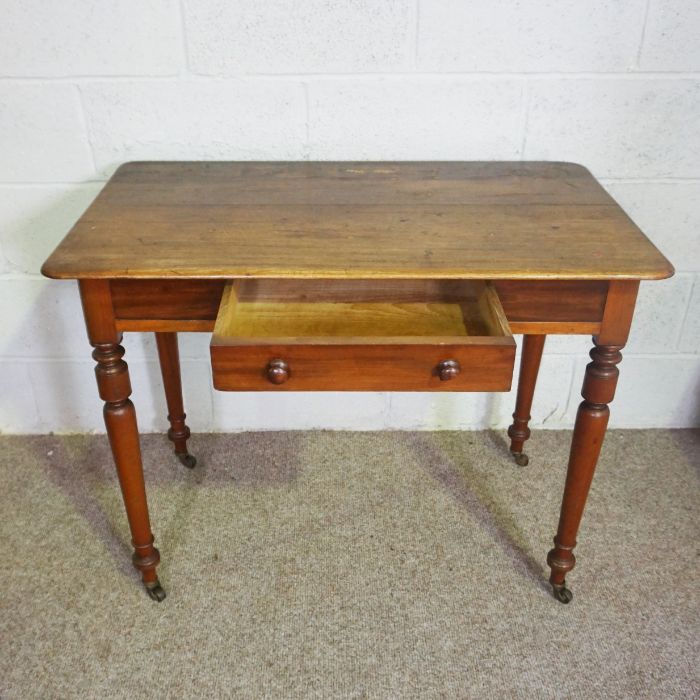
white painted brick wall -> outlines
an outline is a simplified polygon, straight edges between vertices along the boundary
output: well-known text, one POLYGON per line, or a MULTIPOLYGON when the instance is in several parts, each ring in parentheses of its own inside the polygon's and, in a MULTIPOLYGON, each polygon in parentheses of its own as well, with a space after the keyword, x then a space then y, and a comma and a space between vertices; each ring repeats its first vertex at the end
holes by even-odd
POLYGON ((425 71, 504 72, 552 71, 557 72, 626 71, 635 67, 644 22, 645 0, 538 0, 534 2, 515 2, 511 0, 428 0, 420 3, 417 46, 417 67, 425 71))
POLYGON ((82 0, 63 0, 56 2, 41 0, 9 0, 2 3, 2 20, 0 24, 0 65, 7 76, 48 77, 91 75, 176 75, 185 65, 178 0, 120 0, 116 2, 86 2, 82 0))
POLYGON ((291 0, 236 0, 232 2, 192 0, 185 0, 185 19, 190 67, 194 73, 209 75, 375 72, 408 69, 413 55, 413 34, 415 30, 415 0, 291 0))
POLYGON ((77 87, 68 83, 35 81, 25 83, 7 79, 0 82, 0 183, 46 182, 81 182, 94 177, 94 164, 89 145, 77 87))
MULTIPOLYGON (((0 380, 0 432, 102 430, 101 412, 75 283, 50 282, 38 276, 41 263, 120 162, 131 159, 379 159, 546 159, 579 161, 586 164, 676 266, 679 274, 669 281, 643 285, 612 414, 612 425, 628 427, 700 425, 700 41, 700 4, 694 0, 543 0, 534 4, 504 0, 265 0, 164 0, 97 3, 14 0, 4 5, 0 27, 0 380)), ((311 428, 398 429, 505 427, 513 409, 514 395, 352 394, 225 394, 212 392, 206 334, 181 334, 181 348, 188 421, 195 430, 311 428)), ((550 337, 533 410, 533 426, 572 426, 590 340, 578 337, 550 337)), ((141 428, 150 432, 165 428, 165 409, 153 338, 129 333, 125 341, 141 428)))
POLYGON ((198 81, 184 78, 176 81, 106 82, 91 83, 81 87, 91 142, 99 177, 107 177, 122 161, 152 159, 217 159, 222 160, 301 159, 305 156, 306 134, 306 112, 304 88, 300 83, 291 81, 213 80, 198 81))
POLYGON ((606 188, 625 210, 632 215, 635 221, 673 263, 678 272, 698 270, 700 258, 700 180, 656 181, 604 181, 606 188))
POLYGON ((700 71, 700 41, 698 41, 698 26, 700 26, 700 4, 695 0, 649 0, 649 9, 643 43, 641 48, 639 66, 641 70, 660 71, 700 71))
POLYGON ((524 154, 525 159, 571 160, 584 163, 599 177, 653 178, 666 177, 700 178, 700 82, 700 78, 685 79, 613 78, 595 78, 547 79, 533 80, 530 87, 528 118, 524 154))
POLYGON ((509 80, 495 80, 465 79, 459 76, 445 76, 438 79, 414 76, 395 78, 318 79, 309 84, 309 152, 312 159, 342 158, 353 159, 519 159, 522 140, 523 84, 509 80))
POLYGON ((101 183, 83 185, 0 185, 0 242, 6 272, 23 273, 34 276, 45 259, 45 250, 58 244, 67 231, 100 191, 101 183))

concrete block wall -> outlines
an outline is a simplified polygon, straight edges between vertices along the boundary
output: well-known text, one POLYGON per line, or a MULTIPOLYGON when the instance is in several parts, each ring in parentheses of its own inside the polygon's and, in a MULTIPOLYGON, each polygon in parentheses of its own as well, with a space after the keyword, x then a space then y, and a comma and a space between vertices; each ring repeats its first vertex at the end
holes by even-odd
MULTIPOLYGON (((612 412, 612 425, 625 427, 688 426, 700 424, 700 41, 700 4, 693 0, 546 0, 533 3, 491 0, 159 0, 101 3, 12 0, 3 4, 0 39, 0 432, 102 431, 101 413, 75 285, 41 279, 38 267, 121 161, 136 159, 542 159, 579 161, 587 166, 676 265, 677 275, 669 281, 644 285, 612 412)), ((205 335, 184 334, 181 341, 187 412, 195 430, 307 428, 402 429, 505 427, 509 422, 514 395, 344 394, 213 394, 205 335)), ((535 426, 558 428, 572 425, 590 341, 586 338, 550 337, 533 412, 535 426)), ((165 412, 153 338, 132 334, 125 338, 140 426, 149 432, 164 429, 165 412)))

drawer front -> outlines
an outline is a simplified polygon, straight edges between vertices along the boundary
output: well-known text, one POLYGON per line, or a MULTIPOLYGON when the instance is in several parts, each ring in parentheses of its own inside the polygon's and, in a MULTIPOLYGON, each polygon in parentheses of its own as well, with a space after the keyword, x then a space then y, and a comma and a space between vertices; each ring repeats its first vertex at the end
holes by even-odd
POLYGON ((211 345, 211 355, 215 389, 235 391, 508 391, 511 387, 515 353, 515 344, 473 343, 469 344, 351 344, 306 345, 302 344, 278 345, 211 345))

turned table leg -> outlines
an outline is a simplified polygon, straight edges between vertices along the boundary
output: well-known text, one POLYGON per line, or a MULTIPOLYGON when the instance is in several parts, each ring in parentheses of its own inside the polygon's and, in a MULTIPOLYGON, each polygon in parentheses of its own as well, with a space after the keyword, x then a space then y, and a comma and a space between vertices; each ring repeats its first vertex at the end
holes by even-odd
POLYGON ((175 453, 184 466, 192 469, 196 464, 196 458, 187 452, 187 440, 190 436, 190 430, 185 421, 186 415, 184 411, 177 334, 173 332, 156 332, 155 334, 168 411, 168 420, 171 426, 168 432, 168 438, 174 443, 175 453))
POLYGON ((99 280, 85 280, 80 282, 81 295, 89 339, 94 348, 93 357, 96 362, 95 372, 100 396, 104 401, 104 419, 116 467, 132 538, 134 553, 132 559, 134 566, 140 571, 143 582, 151 598, 158 601, 164 600, 166 595, 158 580, 156 568, 161 558, 155 546, 150 524, 135 409, 130 399, 131 389, 128 367, 123 359, 124 349, 120 344, 121 335, 117 332, 112 307, 111 294, 108 281, 99 280))
POLYGON ((546 335, 524 335, 517 392, 516 405, 513 415, 514 423, 508 428, 508 435, 511 439, 510 450, 517 464, 524 467, 528 464, 528 456, 523 451, 524 444, 531 434, 528 424, 531 417, 530 413, 546 335))
POLYGON ((563 603, 569 603, 573 595, 565 585, 565 576, 575 565, 574 549, 578 530, 608 423, 609 411, 608 404, 613 400, 619 372, 617 365, 622 359, 621 353, 622 345, 600 345, 597 343, 590 353, 592 360, 587 366, 582 391, 583 401, 579 406, 573 434, 568 468, 557 533, 554 539, 554 547, 548 554, 547 561, 551 569, 550 581, 555 597, 563 603))

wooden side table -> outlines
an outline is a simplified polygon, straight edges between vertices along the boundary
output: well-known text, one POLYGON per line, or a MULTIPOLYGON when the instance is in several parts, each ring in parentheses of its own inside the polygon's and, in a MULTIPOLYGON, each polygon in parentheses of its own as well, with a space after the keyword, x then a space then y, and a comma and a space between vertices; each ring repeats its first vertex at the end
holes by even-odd
POLYGON ((510 389, 515 353, 514 333, 525 334, 514 422, 508 432, 515 461, 524 466, 530 408, 546 334, 592 334, 593 342, 574 431, 558 529, 548 559, 555 598, 567 604, 572 598, 564 577, 574 566, 576 537, 604 435, 640 281, 670 277, 674 269, 583 166, 568 163, 356 162, 138 162, 123 164, 41 269, 47 277, 78 280, 106 424, 133 539, 133 562, 153 600, 166 597, 155 572, 160 558, 150 527, 135 411, 121 337, 124 331, 155 331, 175 452, 188 468, 196 465, 188 450, 176 335, 178 331, 212 332, 211 358, 215 388, 225 390, 505 391, 510 389))

